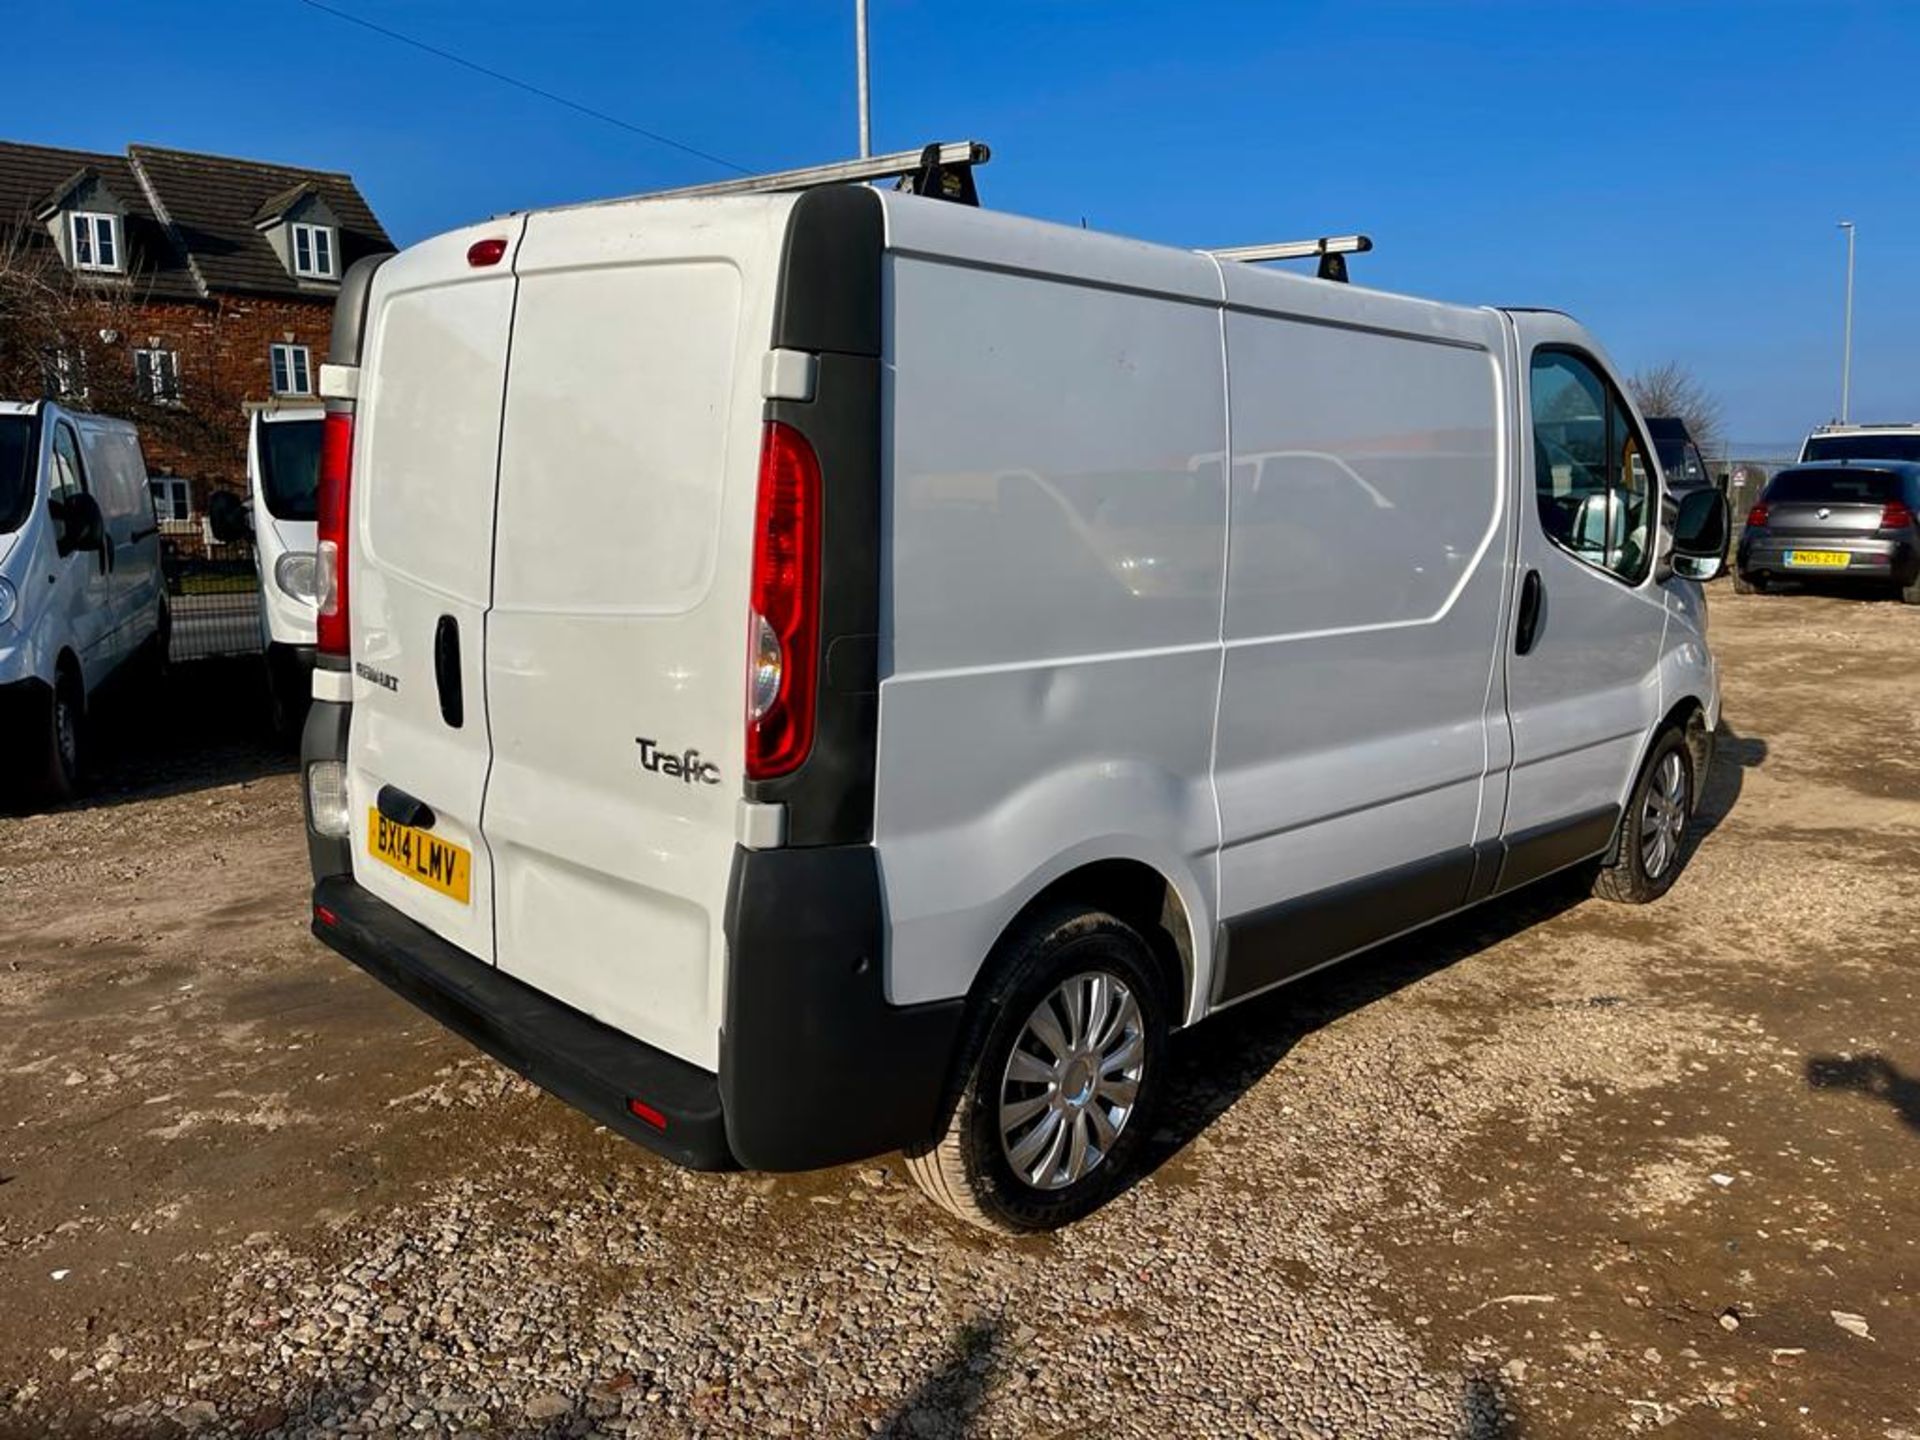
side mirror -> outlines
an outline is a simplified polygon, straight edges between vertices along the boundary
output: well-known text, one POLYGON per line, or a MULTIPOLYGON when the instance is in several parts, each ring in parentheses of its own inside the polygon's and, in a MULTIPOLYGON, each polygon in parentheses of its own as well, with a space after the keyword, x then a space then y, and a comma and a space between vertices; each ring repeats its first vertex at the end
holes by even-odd
POLYGON ((1730 532, 1730 516, 1727 498, 1717 489, 1698 489, 1686 492, 1680 499, 1674 527, 1673 554, 1676 572, 1697 580, 1712 579, 1724 563, 1730 532))
POLYGON ((220 543, 237 543, 245 541, 251 537, 251 518, 247 505, 232 490, 214 489, 207 499, 207 519, 213 538, 220 543))
POLYGON ((57 551, 63 556, 79 551, 99 550, 102 546, 105 530, 102 512, 93 496, 83 492, 68 496, 55 514, 57 551))

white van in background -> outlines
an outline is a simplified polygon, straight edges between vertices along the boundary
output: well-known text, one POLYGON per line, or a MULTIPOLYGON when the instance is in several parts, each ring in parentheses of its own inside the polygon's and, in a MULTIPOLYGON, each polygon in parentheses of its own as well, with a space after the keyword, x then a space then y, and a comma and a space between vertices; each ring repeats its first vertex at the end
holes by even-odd
POLYGON ((1168 1032, 1412 929, 1575 865, 1610 899, 1650 901, 1674 881, 1720 706, 1700 587, 1675 573, 1676 554, 1710 576, 1725 547, 1725 500, 1709 489, 1668 506, 1642 420, 1594 339, 1562 314, 1446 306, 860 185, 603 203, 505 216, 353 267, 335 315, 319 512, 319 653, 302 757, 318 937, 594 1118, 687 1166, 801 1169, 903 1148, 922 1187, 955 1214, 999 1230, 1045 1229, 1086 1213, 1126 1181, 1166 1075, 1168 1032))
POLYGON ((284 735, 297 738, 310 696, 315 640, 314 552, 319 453, 324 411, 320 405, 275 403, 253 409, 249 426, 247 515, 236 528, 231 520, 220 525, 225 537, 240 538, 249 528, 260 584, 262 633, 275 729, 284 735))
POLYGON ((157 666, 165 661, 169 628, 156 516, 136 427, 126 421, 76 412, 49 401, 0 403, 0 727, 0 785, 9 799, 60 800, 72 794, 81 771, 87 710, 99 686, 128 663, 144 656, 157 666))

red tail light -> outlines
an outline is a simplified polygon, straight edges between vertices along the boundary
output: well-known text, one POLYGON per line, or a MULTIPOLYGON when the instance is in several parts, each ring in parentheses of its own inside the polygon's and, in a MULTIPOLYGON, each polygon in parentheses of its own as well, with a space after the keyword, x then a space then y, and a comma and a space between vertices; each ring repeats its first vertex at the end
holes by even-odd
POLYGON ((769 779, 792 772, 807 758, 813 740, 820 600, 821 474, 817 458, 804 436, 783 422, 769 421, 764 429, 758 482, 749 625, 746 773, 751 780, 769 779))
POLYGON ((318 604, 317 651, 345 657, 350 649, 348 606, 349 555, 349 513, 353 416, 345 412, 328 412, 323 423, 317 503, 316 592, 318 604))
POLYGON ((1886 502, 1880 520, 1881 528, 1902 529, 1912 526, 1914 522, 1914 512, 1901 500, 1896 499, 1886 502))
POLYGON ((658 1131, 665 1132, 668 1127, 667 1117, 660 1111, 639 1098, 628 1098, 627 1107, 634 1116, 658 1131))
POLYGON ((1764 502, 1754 504, 1748 515, 1746 523, 1748 527, 1763 527, 1768 523, 1769 513, 1769 506, 1764 502))

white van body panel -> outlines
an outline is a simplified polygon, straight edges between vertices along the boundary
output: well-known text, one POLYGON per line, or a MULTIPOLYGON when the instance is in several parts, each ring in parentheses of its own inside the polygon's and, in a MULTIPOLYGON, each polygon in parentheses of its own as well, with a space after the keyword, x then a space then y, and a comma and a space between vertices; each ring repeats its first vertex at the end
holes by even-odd
POLYGON ((286 518, 275 515, 265 488, 265 469, 262 452, 271 427, 282 425, 319 425, 323 420, 324 408, 316 404, 287 406, 255 411, 250 421, 248 477, 254 551, 260 586, 263 631, 269 644, 310 647, 315 643, 316 607, 312 598, 287 593, 276 581, 277 568, 283 555, 312 555, 316 542, 316 525, 312 519, 286 518))
POLYGON ((676 202, 599 205, 530 216, 515 262, 518 291, 502 438, 492 609, 487 622, 487 704, 494 755, 483 826, 496 868, 498 966, 568 1004, 687 1061, 717 1069, 725 952, 723 918, 744 760, 743 693, 751 532, 762 421, 760 383, 790 196, 717 206, 676 202), (645 766, 642 739, 655 755, 700 752, 685 780, 645 766))
POLYGON ((465 257, 476 238, 519 236, 520 220, 445 235, 410 248, 380 267, 369 296, 363 373, 370 376, 353 445, 354 547, 348 576, 354 657, 354 740, 348 777, 356 878, 375 895, 484 961, 493 956, 493 867, 480 825, 490 754, 484 666, 484 618, 490 601, 496 470, 513 294, 510 253, 494 267, 472 268, 465 257), (367 819, 388 783, 433 809, 436 834, 471 851, 470 901, 465 904, 429 889, 371 857, 367 819), (442 617, 458 627, 465 721, 457 730, 442 720, 432 652, 442 617))
POLYGON ((1505 440, 1506 360, 1498 315, 1333 287, 1301 276, 1229 266, 1226 328, 1233 422, 1232 540, 1225 622, 1226 663, 1215 774, 1222 810, 1221 909, 1228 920, 1437 856, 1469 857, 1472 845, 1498 834, 1504 781, 1496 767, 1506 748, 1496 657, 1507 605, 1511 477, 1505 440))
POLYGON ((890 254, 883 272, 883 647, 875 826, 888 906, 888 998, 902 1004, 965 993, 998 934, 1033 894, 1062 872, 1097 859, 1142 859, 1177 884, 1202 956, 1211 946, 1218 821, 1209 774, 1225 544, 1225 404, 1219 354, 1219 270, 1213 261, 956 207, 888 204, 890 254))

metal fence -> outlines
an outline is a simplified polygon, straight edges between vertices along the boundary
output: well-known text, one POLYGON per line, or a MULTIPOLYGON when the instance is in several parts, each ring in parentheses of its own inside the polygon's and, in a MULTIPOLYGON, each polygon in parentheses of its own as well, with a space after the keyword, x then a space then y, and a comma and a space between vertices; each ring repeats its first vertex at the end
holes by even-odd
POLYGON ((248 543, 217 544, 200 535, 181 536, 165 535, 162 541, 162 560, 172 624, 170 658, 175 662, 258 653, 263 648, 258 577, 252 547, 248 543))

